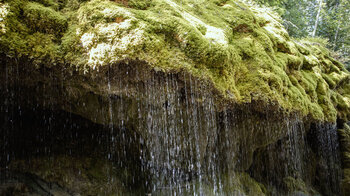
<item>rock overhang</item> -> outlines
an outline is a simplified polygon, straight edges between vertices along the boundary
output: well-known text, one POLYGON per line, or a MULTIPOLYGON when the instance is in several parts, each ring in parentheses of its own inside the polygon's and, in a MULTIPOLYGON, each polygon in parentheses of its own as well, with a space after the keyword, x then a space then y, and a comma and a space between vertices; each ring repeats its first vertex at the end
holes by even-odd
POLYGON ((308 40, 296 40, 291 38, 280 23, 281 19, 271 11, 243 1, 196 1, 192 0, 182 1, 170 0, 134 1, 130 0, 128 4, 102 0, 95 0, 82 2, 72 1, 61 3, 54 1, 37 2, 13 0, 1 5, 1 23, 2 31, 0 43, 3 48, 1 52, 13 57, 28 56, 37 64, 45 66, 58 66, 68 64, 87 73, 93 69, 100 69, 105 66, 112 66, 118 62, 135 60, 145 62, 152 68, 164 72, 172 72, 185 71, 198 78, 209 81, 222 96, 237 103, 249 103, 256 99, 266 102, 275 102, 287 111, 295 111, 316 120, 333 122, 338 118, 348 120, 350 103, 349 74, 345 67, 331 57, 328 50, 321 45, 308 40), (43 14, 50 16, 45 19, 39 18, 43 14), (45 23, 51 25, 39 25, 45 23))

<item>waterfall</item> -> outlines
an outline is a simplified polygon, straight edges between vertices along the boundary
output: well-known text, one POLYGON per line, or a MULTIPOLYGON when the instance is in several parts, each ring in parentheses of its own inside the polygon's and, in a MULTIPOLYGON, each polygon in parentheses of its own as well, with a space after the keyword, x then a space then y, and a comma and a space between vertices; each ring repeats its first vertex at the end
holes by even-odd
MULTIPOLYGON (((5 81, 1 87, 1 120, 0 155, 1 171, 6 171, 0 185, 15 178, 29 172, 35 174, 35 181, 44 182, 43 186, 52 179, 44 175, 47 171, 37 166, 46 162, 51 170, 66 176, 65 179, 81 180, 84 187, 89 185, 88 179, 99 179, 93 182, 100 194, 111 194, 119 187, 120 191, 134 194, 173 195, 279 195, 311 194, 339 195, 339 185, 342 175, 339 154, 339 141, 336 133, 337 125, 330 123, 313 123, 301 118, 299 114, 287 114, 275 106, 254 100, 250 103, 241 104, 228 102, 215 91, 212 85, 185 71, 165 73, 138 67, 131 62, 119 64, 97 74, 105 76, 94 79, 85 79, 88 90, 79 92, 77 98, 65 91, 66 85, 74 86, 80 78, 67 84, 47 75, 48 84, 40 84, 34 89, 27 87, 16 87, 14 82, 21 76, 4 74, 5 81), (88 165, 77 169, 77 173, 67 171, 69 175, 60 170, 65 164, 76 169, 81 161, 88 165), (67 97, 54 95, 51 87, 62 83, 60 91, 67 97), (26 93, 27 97, 36 97, 27 103, 21 93, 26 93), (99 84, 99 91, 91 92, 95 84, 99 84), (22 173, 13 173, 14 168, 22 173)), ((73 183, 68 180, 54 182, 78 192, 82 191, 83 187, 74 188, 73 183)))

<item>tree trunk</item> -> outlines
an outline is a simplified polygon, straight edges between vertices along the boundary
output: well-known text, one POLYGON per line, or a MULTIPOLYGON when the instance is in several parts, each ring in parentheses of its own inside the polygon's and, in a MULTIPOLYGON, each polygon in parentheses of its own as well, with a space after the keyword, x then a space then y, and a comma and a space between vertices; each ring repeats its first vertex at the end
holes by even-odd
POLYGON ((312 37, 315 37, 318 25, 318 22, 320 17, 320 13, 322 9, 322 6, 323 0, 319 0, 319 7, 315 22, 314 30, 312 34, 312 37))
POLYGON ((336 47, 338 36, 339 31, 340 27, 340 22, 338 22, 338 24, 335 36, 334 41, 333 45, 334 43, 333 50, 337 49, 336 48, 336 47))

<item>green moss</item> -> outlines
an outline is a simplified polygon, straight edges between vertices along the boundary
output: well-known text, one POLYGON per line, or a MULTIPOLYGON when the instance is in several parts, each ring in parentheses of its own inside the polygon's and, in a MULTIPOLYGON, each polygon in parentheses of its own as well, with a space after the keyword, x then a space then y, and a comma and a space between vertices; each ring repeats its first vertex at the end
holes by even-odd
POLYGON ((130 8, 145 10, 151 6, 153 5, 153 4, 152 0, 128 0, 128 6, 132 7, 130 8))
POLYGON ((263 184, 259 183, 249 176, 249 174, 245 173, 238 173, 231 176, 226 176, 224 181, 224 192, 228 194, 232 194, 234 195, 238 193, 245 195, 253 196, 263 196, 267 194, 267 190, 263 184))
POLYGON ((64 1, 59 2, 61 1, 51 0, 33 0, 33 1, 38 3, 41 4, 46 7, 50 7, 54 9, 54 10, 58 10, 60 8, 59 4, 63 3, 64 1))
POLYGON ((286 190, 287 190, 288 193, 298 193, 298 195, 302 193, 304 195, 318 195, 316 191, 312 189, 308 188, 311 186, 307 186, 303 180, 294 178, 289 176, 284 178, 283 177, 283 182, 286 190))
POLYGON ((53 8, 46 7, 40 4, 32 2, 28 2, 23 9, 24 14, 26 22, 29 28, 34 32, 39 32, 56 35, 58 37, 62 35, 65 31, 67 27, 67 19, 60 13, 52 9, 53 8))
POLYGON ((323 78, 327 83, 331 89, 334 89, 335 88, 337 83, 335 81, 334 82, 330 76, 324 73, 322 73, 322 76, 323 78))
POLYGON ((5 21, 5 25, 6 33, 1 36, 0 43, 1 47, 0 51, 10 56, 15 56, 19 57, 23 55, 33 59, 34 63, 39 64, 45 62, 46 66, 51 66, 61 62, 61 54, 59 41, 64 32, 67 27, 67 19, 60 13, 50 7, 46 7, 38 3, 16 0, 8 1, 9 11, 10 11, 5 21))
POLYGON ((287 111, 296 111, 303 115, 308 115, 317 120, 334 122, 338 118, 348 119, 350 103, 350 86, 346 84, 350 79, 350 75, 340 63, 331 58, 323 40, 317 39, 293 40, 280 23, 281 19, 270 11, 239 1, 224 1, 212 0, 199 2, 194 0, 145 0, 139 1, 129 0, 127 5, 105 0, 77 1, 44 1, 30 2, 19 0, 11 0, 9 4, 11 12, 8 16, 7 31, 0 41, 1 51, 14 56, 28 55, 39 61, 47 62, 47 60, 69 63, 84 71, 102 66, 109 65, 125 59, 135 59, 147 62, 153 68, 164 71, 185 71, 204 80, 212 81, 215 87, 225 98, 238 103, 245 103, 254 100, 262 100, 267 103, 273 102, 278 104, 287 111), (35 41, 35 37, 45 40, 46 45, 35 41))

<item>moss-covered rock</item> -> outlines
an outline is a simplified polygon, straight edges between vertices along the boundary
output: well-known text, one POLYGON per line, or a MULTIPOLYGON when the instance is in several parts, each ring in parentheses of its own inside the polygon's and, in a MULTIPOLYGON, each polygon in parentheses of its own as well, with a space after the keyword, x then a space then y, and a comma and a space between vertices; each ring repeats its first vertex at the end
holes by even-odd
POLYGON ((225 180, 224 188, 226 192, 235 195, 234 193, 242 193, 236 195, 243 195, 252 196, 254 195, 259 196, 263 196, 268 194, 266 189, 264 185, 257 182, 246 173, 238 173, 234 175, 233 175, 229 178, 225 180))
POLYGON ((311 195, 320 195, 316 191, 310 188, 311 187, 310 185, 306 185, 304 181, 300 179, 294 178, 290 176, 283 178, 283 183, 285 187, 289 194, 294 195, 301 195, 299 196, 306 195, 304 196, 311 195))
POLYGON ((1 52, 14 56, 28 56, 35 59, 37 63, 51 66, 60 62, 68 63, 86 72, 90 69, 113 64, 125 60, 135 59, 147 62, 153 68, 165 71, 175 71, 184 70, 195 76, 212 82, 217 90, 226 98, 237 103, 248 103, 254 100, 277 103, 287 111, 295 111, 318 120, 335 122, 336 118, 348 119, 350 103, 349 74, 341 64, 333 59, 325 48, 311 40, 293 40, 280 23, 280 18, 270 11, 239 1, 206 1, 200 2, 192 0, 180 1, 175 0, 111 1, 106 0, 76 1, 42 1, 8 0, 5 4, 1 4, 1 52))
POLYGON ((46 7, 41 4, 34 2, 28 2, 23 9, 24 14, 26 22, 27 23, 29 28, 34 32, 41 32, 47 34, 51 34, 56 35, 58 39, 60 35, 64 32, 65 32, 67 25, 67 21, 66 19, 61 13, 54 10, 52 8, 46 7))

